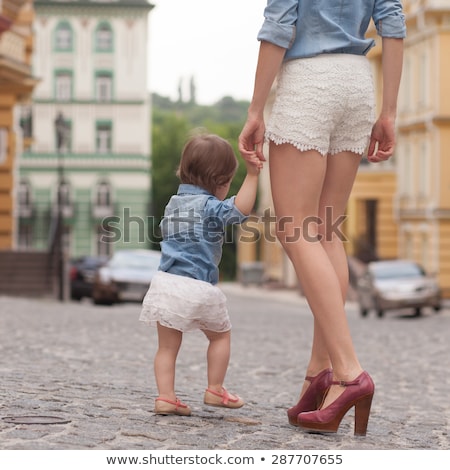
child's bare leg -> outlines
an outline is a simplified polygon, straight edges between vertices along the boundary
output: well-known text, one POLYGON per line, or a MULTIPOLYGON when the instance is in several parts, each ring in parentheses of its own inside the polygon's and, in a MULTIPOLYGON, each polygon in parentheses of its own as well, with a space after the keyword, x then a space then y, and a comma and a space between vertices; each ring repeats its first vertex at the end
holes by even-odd
POLYGON ((205 392, 204 403, 211 406, 218 406, 228 408, 239 408, 244 405, 244 401, 239 396, 229 393, 223 386, 223 384, 228 367, 230 355, 231 333, 230 331, 219 333, 205 330, 204 332, 209 341, 209 345, 207 353, 207 364, 208 386, 205 392))
POLYGON ((229 331, 219 333, 211 331, 205 330, 203 331, 209 341, 209 344, 207 352, 207 365, 208 387, 210 389, 221 393, 229 363, 231 343, 231 332, 229 331))
POLYGON ((176 400, 175 387, 175 372, 176 360, 182 341, 182 333, 177 330, 163 326, 157 323, 158 339, 158 349, 154 359, 154 370, 159 397, 174 401, 176 400))

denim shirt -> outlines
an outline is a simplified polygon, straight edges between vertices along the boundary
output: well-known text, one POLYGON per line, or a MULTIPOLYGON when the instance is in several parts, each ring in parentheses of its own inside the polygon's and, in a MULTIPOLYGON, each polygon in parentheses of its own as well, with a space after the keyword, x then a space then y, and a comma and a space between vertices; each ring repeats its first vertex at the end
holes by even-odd
POLYGON ((240 224, 247 218, 235 205, 235 196, 222 201, 200 187, 188 184, 180 184, 176 195, 172 196, 165 209, 164 216, 160 224, 163 240, 161 244, 162 256, 159 269, 166 272, 189 277, 208 282, 212 284, 217 284, 219 279, 219 272, 218 268, 222 255, 222 247, 225 237, 225 226, 232 224, 240 224))
POLYGON ((383 37, 402 38, 406 36, 405 18, 402 9, 401 0, 268 0, 264 13, 265 20, 258 34, 258 40, 269 42, 286 49, 285 60, 310 57, 325 53, 345 53, 361 55, 365 55, 375 44, 373 39, 364 37, 372 18, 379 35, 383 37))

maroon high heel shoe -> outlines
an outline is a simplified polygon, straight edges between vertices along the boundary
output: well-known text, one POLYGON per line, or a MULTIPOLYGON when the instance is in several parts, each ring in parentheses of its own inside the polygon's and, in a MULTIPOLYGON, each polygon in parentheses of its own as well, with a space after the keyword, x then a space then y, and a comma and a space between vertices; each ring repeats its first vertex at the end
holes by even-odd
POLYGON ((332 433, 337 432, 342 419, 352 406, 355 406, 354 427, 354 435, 365 436, 366 434, 371 405, 375 387, 370 375, 364 370, 355 380, 347 382, 343 381, 332 381, 331 385, 340 385, 346 388, 342 394, 332 403, 326 407, 315 411, 306 412, 298 414, 298 426, 305 430, 332 433))
POLYGON ((326 392, 331 384, 332 380, 332 369, 325 369, 314 377, 310 376, 306 376, 305 379, 310 382, 310 384, 297 404, 287 410, 288 417, 290 425, 298 426, 297 417, 301 412, 316 410, 320 407, 326 392))

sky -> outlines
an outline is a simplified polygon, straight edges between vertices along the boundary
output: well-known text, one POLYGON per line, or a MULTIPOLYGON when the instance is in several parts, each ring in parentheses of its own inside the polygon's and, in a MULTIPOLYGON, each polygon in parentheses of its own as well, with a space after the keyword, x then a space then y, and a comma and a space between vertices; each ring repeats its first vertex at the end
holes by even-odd
POLYGON ((250 100, 253 92, 253 84, 259 46, 256 36, 264 20, 263 13, 267 0, 149 0, 154 6, 149 16, 149 91, 177 100, 180 82, 184 101, 190 98, 190 82, 192 77, 195 84, 197 104, 211 105, 225 96, 230 96, 237 100, 250 100))

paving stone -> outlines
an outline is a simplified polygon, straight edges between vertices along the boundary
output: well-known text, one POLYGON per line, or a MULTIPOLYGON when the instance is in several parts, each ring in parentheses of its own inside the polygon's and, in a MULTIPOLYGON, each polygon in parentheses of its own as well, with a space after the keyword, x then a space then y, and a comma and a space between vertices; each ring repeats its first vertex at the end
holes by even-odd
POLYGON ((153 356, 157 346, 156 330, 138 321, 140 305, 132 303, 108 307, 96 306, 88 301, 63 303, 51 300, 0 297, 0 374, 3 383, 0 391, 0 449, 21 449, 192 450, 222 449, 237 450, 309 450, 450 449, 450 405, 448 398, 450 379, 447 368, 450 339, 450 309, 448 305, 440 313, 426 312, 418 319, 401 312, 388 312, 382 320, 374 316, 360 317, 356 305, 350 302, 347 307, 350 325, 360 361, 373 377, 376 387, 367 437, 353 437, 353 410, 345 416, 337 434, 327 435, 306 433, 288 424, 285 410, 296 402, 303 380, 311 342, 312 317, 305 301, 297 292, 223 283, 222 287, 228 298, 233 328, 231 361, 225 384, 230 391, 240 394, 247 402, 240 410, 224 410, 205 406, 202 401, 206 382, 206 338, 199 332, 185 334, 177 365, 177 394, 193 408, 192 417, 158 416, 152 412, 156 389, 152 368, 153 356), (53 416, 71 420, 65 425, 10 424, 1 419, 8 416, 53 416))

